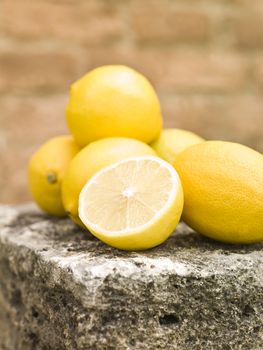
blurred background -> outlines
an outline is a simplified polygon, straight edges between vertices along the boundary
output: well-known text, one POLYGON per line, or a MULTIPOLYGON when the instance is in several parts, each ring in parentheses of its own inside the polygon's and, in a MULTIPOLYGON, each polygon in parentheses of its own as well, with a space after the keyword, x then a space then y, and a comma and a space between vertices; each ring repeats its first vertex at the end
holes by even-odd
POLYGON ((31 199, 27 187, 26 167, 29 157, 45 139, 67 132, 64 115, 70 84, 94 67, 104 64, 126 64, 140 71, 149 78, 157 90, 160 98, 166 127, 176 127, 189 129, 208 139, 221 139, 241 142, 263 152, 263 1, 254 0, 60 0, 0 0, 0 203, 17 203, 31 199))

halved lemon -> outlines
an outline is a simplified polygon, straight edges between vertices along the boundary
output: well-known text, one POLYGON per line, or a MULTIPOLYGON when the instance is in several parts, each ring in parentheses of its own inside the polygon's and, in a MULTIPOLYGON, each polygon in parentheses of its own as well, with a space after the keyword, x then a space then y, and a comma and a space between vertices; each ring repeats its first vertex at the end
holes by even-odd
POLYGON ((81 191, 79 199, 79 215, 83 223, 88 229, 92 233, 98 238, 109 245, 120 249, 129 250, 141 250, 151 248, 164 242, 172 234, 180 219, 183 208, 183 192, 181 183, 178 175, 175 169, 167 162, 157 157, 151 156, 141 156, 120 161, 102 169, 93 176, 86 184, 81 191))

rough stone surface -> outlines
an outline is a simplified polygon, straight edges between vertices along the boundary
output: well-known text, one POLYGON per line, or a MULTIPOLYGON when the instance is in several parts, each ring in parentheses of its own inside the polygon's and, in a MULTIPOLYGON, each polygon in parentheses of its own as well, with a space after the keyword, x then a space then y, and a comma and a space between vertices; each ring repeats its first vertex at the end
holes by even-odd
POLYGON ((245 349, 258 350, 263 349, 263 244, 246 247, 225 246, 205 239, 181 224, 171 238, 160 247, 144 252, 125 252, 116 250, 106 246, 86 232, 82 231, 69 221, 52 219, 36 210, 32 205, 15 207, 0 206, 0 350, 7 350, 61 350, 65 349, 84 350, 106 350, 207 349, 245 349))

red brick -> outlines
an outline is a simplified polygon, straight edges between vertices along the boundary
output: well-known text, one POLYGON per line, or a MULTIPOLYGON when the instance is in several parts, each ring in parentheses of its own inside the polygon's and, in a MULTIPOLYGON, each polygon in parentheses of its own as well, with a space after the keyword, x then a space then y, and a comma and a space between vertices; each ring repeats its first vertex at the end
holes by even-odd
POLYGON ((4 32, 17 38, 32 39, 48 39, 53 38, 58 39, 78 41, 90 44, 100 44, 120 38, 124 27, 124 23, 112 4, 95 0, 88 1, 72 2, 36 0, 29 0, 25 1, 17 0, 3 0, 3 10, 5 14, 5 20, 3 24, 4 32))
POLYGON ((60 95, 51 97, 4 97, 0 98, 0 123, 1 127, 0 134, 0 189, 0 203, 11 203, 22 202, 31 198, 27 186, 27 163, 32 153, 44 142, 48 139, 57 135, 68 133, 64 117, 64 113, 67 96, 60 95))
POLYGON ((234 54, 220 53, 213 54, 194 52, 189 53, 183 52, 173 52, 148 49, 138 51, 134 50, 117 50, 113 51, 101 50, 93 50, 90 57, 91 67, 103 64, 126 64, 131 66, 143 73, 151 80, 156 87, 162 91, 192 92, 227 93, 240 90, 246 82, 247 74, 247 66, 245 61, 239 56, 234 54))
POLYGON ((163 2, 159 2, 157 3, 153 3, 153 6, 142 4, 141 6, 137 6, 132 15, 132 24, 137 40, 143 42, 145 41, 162 43, 167 42, 181 41, 186 42, 199 42, 207 40, 210 35, 210 21, 206 13, 190 8, 186 10, 182 10, 174 9, 170 3, 163 4, 163 2))
POLYGON ((252 75, 255 81, 261 88, 262 90, 263 86, 263 57, 262 55, 258 55, 254 63, 253 69, 253 73, 252 75))
POLYGON ((244 14, 241 18, 237 19, 234 24, 236 40, 238 45, 245 48, 263 48, 263 15, 255 13, 249 13, 248 15, 244 14))
POLYGON ((258 14, 263 8, 263 3, 260 1, 242 0, 225 0, 226 3, 229 3, 237 6, 238 9, 239 7, 239 13, 242 14, 247 14, 252 12, 256 14, 258 14))
POLYGON ((179 91, 191 91, 224 92, 229 92, 239 90, 244 85, 246 77, 246 68, 244 63, 238 56, 223 54, 200 54, 193 53, 189 54, 174 54, 168 61, 166 66, 165 61, 165 57, 163 57, 163 63, 162 70, 157 78, 159 81, 163 76, 163 86, 175 88, 179 91))
POLYGON ((69 52, 52 51, 50 52, 40 52, 36 50, 32 52, 15 47, 12 51, 3 52, 0 56, 0 91, 8 91, 13 90, 18 91, 45 90, 43 91, 59 89, 67 91, 72 81, 76 80, 83 72, 82 70, 81 57, 77 56, 69 52))
POLYGON ((197 95, 195 96, 173 96, 167 97, 163 96, 161 99, 166 126, 183 128, 191 130, 199 134, 207 139, 218 139, 237 142, 245 144, 263 152, 263 99, 259 96, 247 95, 235 96, 203 96, 197 95))

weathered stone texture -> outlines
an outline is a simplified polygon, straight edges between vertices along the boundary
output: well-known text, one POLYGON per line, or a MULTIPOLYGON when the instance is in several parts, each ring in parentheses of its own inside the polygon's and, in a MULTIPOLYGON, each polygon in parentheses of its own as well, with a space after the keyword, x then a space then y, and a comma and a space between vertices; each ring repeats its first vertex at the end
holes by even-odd
POLYGON ((106 246, 87 233, 82 231, 68 220, 56 220, 42 214, 30 205, 17 207, 0 206, 0 350, 64 350, 153 350, 242 349, 259 350, 263 348, 263 244, 246 247, 225 246, 205 239, 188 229, 184 224, 180 224, 173 236, 163 246, 144 252, 122 252, 106 246))

